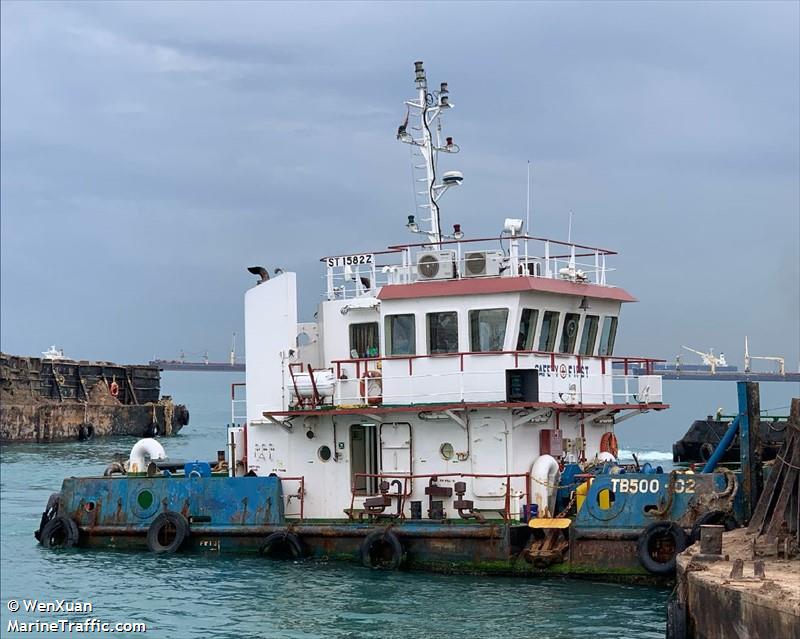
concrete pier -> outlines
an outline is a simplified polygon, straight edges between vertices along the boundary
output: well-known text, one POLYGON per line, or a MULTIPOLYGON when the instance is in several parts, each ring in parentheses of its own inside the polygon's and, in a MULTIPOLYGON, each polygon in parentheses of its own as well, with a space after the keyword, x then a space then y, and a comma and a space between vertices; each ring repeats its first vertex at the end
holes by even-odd
POLYGON ((677 566, 678 601, 685 605, 687 633, 683 636, 698 639, 776 639, 800 637, 800 557, 789 559, 777 556, 754 559, 753 550, 755 541, 754 536, 742 528, 723 534, 723 560, 707 561, 697 557, 700 553, 699 544, 693 545, 678 557, 677 566), (756 562, 763 562, 763 573, 756 575, 756 562), (741 564, 741 575, 737 568, 741 564))

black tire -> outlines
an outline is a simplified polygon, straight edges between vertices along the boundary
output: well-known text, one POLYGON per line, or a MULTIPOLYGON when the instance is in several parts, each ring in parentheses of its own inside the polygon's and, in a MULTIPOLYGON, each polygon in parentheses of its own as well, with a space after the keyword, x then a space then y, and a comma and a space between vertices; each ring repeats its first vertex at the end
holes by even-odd
POLYGON ((76 546, 79 540, 79 530, 77 524, 70 518, 64 515, 58 515, 45 524, 40 534, 40 542, 44 548, 70 548, 76 546))
POLYGON ((149 550, 156 554, 169 554, 177 552, 182 546, 189 535, 189 524, 185 517, 179 513, 167 511, 158 515, 151 524, 147 533, 147 545, 149 550))
POLYGON ((676 522, 653 522, 643 530, 637 541, 637 554, 640 562, 645 569, 653 574, 664 575, 669 575, 674 573, 676 565, 676 556, 687 547, 687 537, 685 532, 676 522), (667 560, 654 558, 653 552, 662 550, 658 546, 666 540, 668 544, 671 537, 672 548, 668 552, 667 560))
POLYGON ((732 530, 738 527, 738 523, 732 515, 719 510, 714 510, 702 514, 693 524, 689 538, 689 545, 693 544, 700 540, 701 528, 704 525, 723 525, 726 531, 732 530))
POLYGON ((360 547, 361 562, 364 567, 376 569, 391 570, 396 570, 400 568, 406 557, 404 549, 397 535, 388 531, 376 531, 367 535, 360 547))
POLYGON ((79 428, 78 433, 78 437, 79 441, 88 441, 92 439, 94 435, 94 426, 90 424, 84 423, 79 428))
POLYGON ((188 425, 190 416, 188 408, 184 405, 177 405, 175 408, 174 417, 174 421, 181 426, 185 426, 188 425))
POLYGON ((297 560, 305 557, 305 549, 303 543, 296 534, 287 531, 273 533, 268 536, 259 551, 262 556, 278 560, 297 560))
POLYGON ((157 422, 153 421, 146 429, 143 435, 148 438, 153 438, 159 436, 159 426, 157 422))
POLYGON ((707 463, 712 455, 715 449, 713 445, 709 442, 705 442, 700 445, 698 450, 698 454, 702 462, 707 463))

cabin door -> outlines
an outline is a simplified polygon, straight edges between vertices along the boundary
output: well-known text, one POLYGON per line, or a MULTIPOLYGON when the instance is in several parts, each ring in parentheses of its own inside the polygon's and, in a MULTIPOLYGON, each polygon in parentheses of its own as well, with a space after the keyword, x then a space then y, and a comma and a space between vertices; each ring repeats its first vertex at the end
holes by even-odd
MULTIPOLYGON (((471 438, 471 449, 472 473, 497 475, 507 473, 507 431, 506 422, 502 419, 494 417, 486 417, 470 422, 471 438)), ((506 483, 505 478, 477 477, 473 479, 474 494, 479 497, 505 497, 506 483)))
MULTIPOLYGON (((411 475, 411 434, 410 423, 382 423, 380 429, 381 467, 381 473, 411 475)), ((411 490, 410 480, 406 488, 411 490)), ((395 487, 391 492, 398 492, 395 487)), ((389 482, 391 479, 386 478, 389 482)))
POLYGON ((380 473, 379 462, 377 429, 375 424, 353 424, 350 428, 350 460, 352 484, 356 495, 372 495, 377 494, 378 478, 366 476, 380 473))

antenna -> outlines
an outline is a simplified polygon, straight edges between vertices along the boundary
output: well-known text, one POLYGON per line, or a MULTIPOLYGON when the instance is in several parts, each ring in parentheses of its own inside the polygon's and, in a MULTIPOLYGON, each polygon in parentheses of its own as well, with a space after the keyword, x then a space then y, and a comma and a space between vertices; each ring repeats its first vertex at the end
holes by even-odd
MULTIPOLYGON (((526 205, 526 212, 525 235, 531 236, 530 217, 531 189, 531 163, 529 159, 527 162, 527 182, 526 205)), ((529 266, 528 241, 526 238, 525 243, 525 273, 529 275, 529 266)))
POLYGON ((573 211, 570 211, 569 215, 568 236, 568 243, 572 244, 571 243, 571 239, 573 222, 573 211))
POLYGON ((451 137, 445 137, 443 145, 441 131, 441 117, 444 111, 454 106, 450 101, 448 83, 442 82, 438 90, 429 91, 427 77, 421 60, 414 63, 415 69, 415 87, 419 93, 417 99, 404 101, 407 108, 405 119, 397 129, 397 139, 412 146, 412 169, 415 203, 418 211, 424 213, 427 217, 420 217, 421 221, 430 222, 429 230, 421 230, 416 223, 414 215, 410 216, 407 226, 412 232, 426 234, 432 244, 440 245, 443 238, 438 201, 446 190, 462 183, 463 175, 457 171, 447 171, 439 178, 437 173, 439 153, 456 153, 460 150, 451 137), (409 121, 411 115, 418 119, 418 124, 410 126, 409 121), (436 133, 434 138, 432 127, 435 127, 436 133))
POLYGON ((530 218, 531 194, 531 163, 529 159, 527 162, 527 188, 526 211, 526 234, 529 235, 531 234, 530 218))

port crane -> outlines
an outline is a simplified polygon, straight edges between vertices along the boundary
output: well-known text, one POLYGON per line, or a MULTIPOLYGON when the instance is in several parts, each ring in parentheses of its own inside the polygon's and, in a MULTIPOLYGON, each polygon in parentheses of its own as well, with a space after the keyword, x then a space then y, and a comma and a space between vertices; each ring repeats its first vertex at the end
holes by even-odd
POLYGON ((710 348, 708 352, 703 352, 684 345, 681 348, 699 355, 704 365, 710 366, 710 372, 714 375, 717 366, 727 366, 727 364, 724 353, 720 353, 719 357, 715 355, 713 348, 710 348))
POLYGON ((785 360, 783 357, 775 356, 753 356, 749 355, 748 340, 747 336, 745 336, 745 349, 744 360, 745 372, 751 372, 751 360, 755 359, 767 361, 773 361, 778 363, 779 371, 779 375, 785 375, 785 360))

